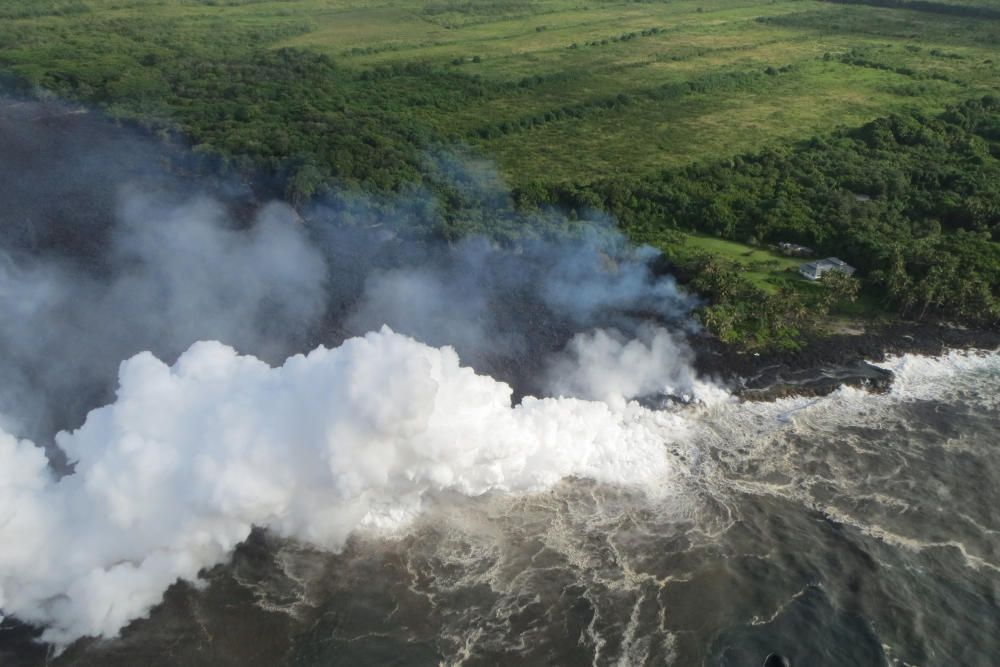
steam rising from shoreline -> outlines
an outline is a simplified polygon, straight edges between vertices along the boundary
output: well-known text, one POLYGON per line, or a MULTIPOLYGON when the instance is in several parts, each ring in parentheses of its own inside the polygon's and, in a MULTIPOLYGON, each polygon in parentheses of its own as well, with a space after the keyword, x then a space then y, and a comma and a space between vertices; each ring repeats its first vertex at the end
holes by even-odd
POLYGON ((645 397, 665 397, 685 402, 698 401, 710 404, 730 397, 727 391, 698 377, 692 365, 692 352, 683 341, 663 328, 646 325, 640 327, 633 339, 616 330, 600 329, 575 335, 560 354, 553 356, 546 373, 548 388, 553 395, 563 395, 601 401, 619 409, 624 408, 629 399, 645 397))
POLYGON ((500 249, 480 238, 453 245, 414 245, 338 226, 336 220, 320 220, 305 226, 290 207, 276 202, 261 208, 249 224, 237 223, 221 202, 205 197, 190 199, 161 193, 155 196, 123 187, 100 254, 91 261, 30 252, 0 243, 0 373, 5 379, 0 391, 0 420, 19 433, 45 442, 59 429, 79 423, 88 408, 107 399, 117 363, 145 349, 170 362, 196 340, 219 340, 274 364, 298 351, 388 326, 434 346, 452 345, 472 367, 513 380, 502 371, 557 351, 577 330, 611 326, 630 336, 644 317, 652 316, 673 327, 688 327, 694 300, 679 290, 671 276, 655 276, 649 267, 653 250, 629 248, 617 232, 592 230, 576 239, 526 242, 517 252, 500 249))
MULTIPOLYGON (((307 225, 284 203, 261 206, 237 183, 214 183, 215 194, 158 170, 162 149, 99 124, 89 132, 55 130, 23 119, 0 126, 13 135, 27 165, 0 160, 0 173, 15 174, 0 217, 0 545, 0 612, 45 628, 42 639, 62 647, 85 635, 111 637, 156 605, 172 582, 196 580, 203 569, 225 561, 254 525, 331 550, 340 548, 353 530, 404 526, 433 494, 523 493, 544 490, 570 475, 661 491, 672 470, 663 444, 684 435, 685 421, 676 414, 649 411, 630 401, 648 394, 701 395, 709 388, 692 373, 683 339, 695 301, 652 267, 655 250, 632 247, 606 223, 570 223, 547 211, 556 228, 575 228, 576 238, 521 240, 503 250, 485 238, 453 243, 406 243, 378 226, 388 220, 423 220, 429 203, 418 194, 385 203, 352 197, 350 211, 316 207, 307 225)), ((470 206, 503 206, 509 194, 495 189, 494 178, 475 178, 470 206)), ((504 211, 510 225, 531 226, 513 209, 504 211)))
POLYGON ((91 412, 78 431, 59 433, 57 443, 76 464, 75 473, 56 481, 47 468, 42 449, 0 433, 0 507, 9 508, 0 528, 0 608, 24 621, 45 626, 43 639, 63 646, 84 635, 114 637, 126 623, 147 613, 176 579, 194 580, 202 569, 223 562, 255 525, 329 549, 340 549, 351 532, 361 527, 395 527, 416 515, 426 494, 445 491, 477 496, 491 491, 521 493, 545 490, 566 476, 586 476, 606 483, 663 486, 672 474, 664 442, 684 436, 684 420, 666 413, 650 413, 633 404, 617 412, 604 403, 568 399, 527 399, 512 408, 510 387, 462 366, 451 348, 432 348, 385 329, 331 349, 321 348, 274 368, 219 343, 197 343, 171 367, 145 352, 121 364, 116 402, 91 412))

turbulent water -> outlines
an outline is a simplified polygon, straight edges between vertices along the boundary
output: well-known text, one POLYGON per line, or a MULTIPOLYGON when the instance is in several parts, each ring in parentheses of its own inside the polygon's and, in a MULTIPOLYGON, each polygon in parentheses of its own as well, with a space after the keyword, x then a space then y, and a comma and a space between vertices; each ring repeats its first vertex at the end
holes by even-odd
MULTIPOLYGON (((759 665, 771 650, 785 654, 796 665, 995 665, 1000 651, 1000 462, 1000 355, 954 353, 939 359, 908 356, 886 362, 898 377, 890 393, 878 396, 847 388, 825 398, 794 398, 771 403, 727 402, 683 410, 693 433, 683 445, 669 444, 673 471, 655 488, 619 487, 572 479, 539 496, 438 497, 419 520, 398 534, 356 534, 341 554, 323 553, 258 532, 228 564, 211 571, 205 588, 176 585, 148 620, 134 622, 119 640, 82 641, 49 663, 59 665, 359 665, 364 664, 759 665)), ((44 651, 28 650, 0 655, 14 664, 41 664, 44 651)), ((27 630, 7 625, 9 636, 27 630)))

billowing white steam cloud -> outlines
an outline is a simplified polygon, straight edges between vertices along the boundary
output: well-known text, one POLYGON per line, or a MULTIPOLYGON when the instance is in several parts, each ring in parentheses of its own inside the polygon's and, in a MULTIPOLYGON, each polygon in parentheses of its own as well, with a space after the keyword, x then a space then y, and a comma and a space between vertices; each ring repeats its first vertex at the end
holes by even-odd
MULTIPOLYGON (((131 620, 146 614, 173 581, 196 579, 201 569, 224 561, 255 525, 329 549, 338 549, 356 528, 397 526, 419 511, 422 499, 436 490, 478 495, 489 491, 526 492, 541 490, 570 475, 586 476, 605 482, 662 485, 671 471, 664 442, 683 435, 683 419, 666 413, 650 413, 631 403, 625 410, 575 399, 527 399, 512 408, 510 387, 462 366, 452 348, 433 348, 387 330, 346 341, 342 346, 292 357, 277 369, 214 341, 195 344, 171 367, 145 352, 121 364, 116 402, 91 412, 80 429, 57 435, 58 444, 76 464, 74 473, 56 481, 40 448, 0 432, 0 609, 22 620, 46 627, 43 639, 64 645, 83 635, 113 636, 131 620)), ((647 378, 617 391, 644 391, 652 382, 647 378)), ((652 339, 658 354, 670 352, 663 340, 652 339)), ((621 354, 638 358, 625 344, 621 354)))
MULTIPOLYGON (((399 228, 434 226, 431 201, 354 202, 349 210, 314 211, 307 226, 284 204, 260 208, 252 224, 237 214, 252 200, 190 195, 189 184, 156 173, 115 195, 82 198, 77 194, 120 189, 101 163, 124 156, 113 148, 96 155, 70 147, 77 132, 29 153, 58 155, 24 177, 22 165, 0 164, 16 175, 13 200, 0 207, 0 513, 0 612, 44 628, 43 638, 63 647, 82 635, 111 636, 155 605, 175 580, 195 580, 203 569, 224 561, 255 525, 326 548, 339 549, 353 530, 404 525, 433 493, 536 492, 569 475, 662 488, 671 471, 664 444, 685 430, 681 417, 647 411, 627 400, 647 393, 700 391, 679 345, 665 333, 645 332, 635 344, 625 340, 647 316, 682 330, 695 302, 654 269, 649 249, 632 249, 611 229, 578 228, 580 239, 522 241, 506 251, 483 239, 451 244, 410 244, 373 229, 380 222, 403 222, 399 228), (552 390, 571 399, 525 399, 513 408, 511 387, 459 365, 458 353, 467 364, 515 384, 516 395, 552 390), (542 385, 538 369, 578 331, 614 326, 617 330, 578 337, 542 385), (380 328, 384 323, 439 350, 386 329, 271 366, 296 351, 380 328), (110 401, 115 369, 121 360, 116 402, 90 413, 76 432, 53 433, 81 423, 88 408, 110 401)), ((535 227, 515 209, 494 172, 444 161, 437 171, 455 176, 471 210, 509 208, 500 216, 519 229, 535 227)), ((121 173, 159 161, 140 147, 121 173)), ((542 216, 563 228, 556 211, 542 216)))
POLYGON ((547 387, 552 394, 602 401, 618 409, 624 408, 627 401, 634 398, 658 395, 665 395, 684 401, 716 402, 729 396, 725 390, 698 377, 691 363, 692 353, 687 345, 660 327, 643 326, 631 340, 615 330, 600 329, 574 336, 563 352, 552 360, 547 372, 547 387))

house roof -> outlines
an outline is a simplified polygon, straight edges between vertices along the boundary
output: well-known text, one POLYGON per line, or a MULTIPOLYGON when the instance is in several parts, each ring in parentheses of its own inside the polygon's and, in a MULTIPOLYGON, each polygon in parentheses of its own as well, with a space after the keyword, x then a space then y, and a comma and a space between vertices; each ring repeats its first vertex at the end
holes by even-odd
POLYGON ((815 271, 821 268, 827 268, 850 269, 855 269, 839 258, 833 257, 829 257, 827 258, 804 264, 800 268, 800 270, 809 271, 815 271))

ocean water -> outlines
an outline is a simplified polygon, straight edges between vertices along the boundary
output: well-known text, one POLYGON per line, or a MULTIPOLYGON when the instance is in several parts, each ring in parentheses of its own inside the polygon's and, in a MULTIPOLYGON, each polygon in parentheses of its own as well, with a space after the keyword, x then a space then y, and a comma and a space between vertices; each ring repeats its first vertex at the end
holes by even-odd
POLYGON ((684 443, 669 445, 674 472, 658 489, 640 489, 569 479, 547 493, 530 496, 438 497, 415 524, 396 534, 357 534, 341 554, 329 554, 259 533, 224 566, 209 572, 206 587, 174 586, 150 618, 134 622, 118 640, 80 642, 58 657, 25 642, 26 630, 8 625, 0 635, 0 662, 29 665, 674 665, 757 666, 774 650, 800 666, 935 665, 994 666, 1000 660, 1000 355, 956 352, 940 358, 905 356, 885 362, 898 378, 888 395, 845 388, 824 398, 791 398, 772 403, 719 402, 684 410, 693 434, 684 443))

